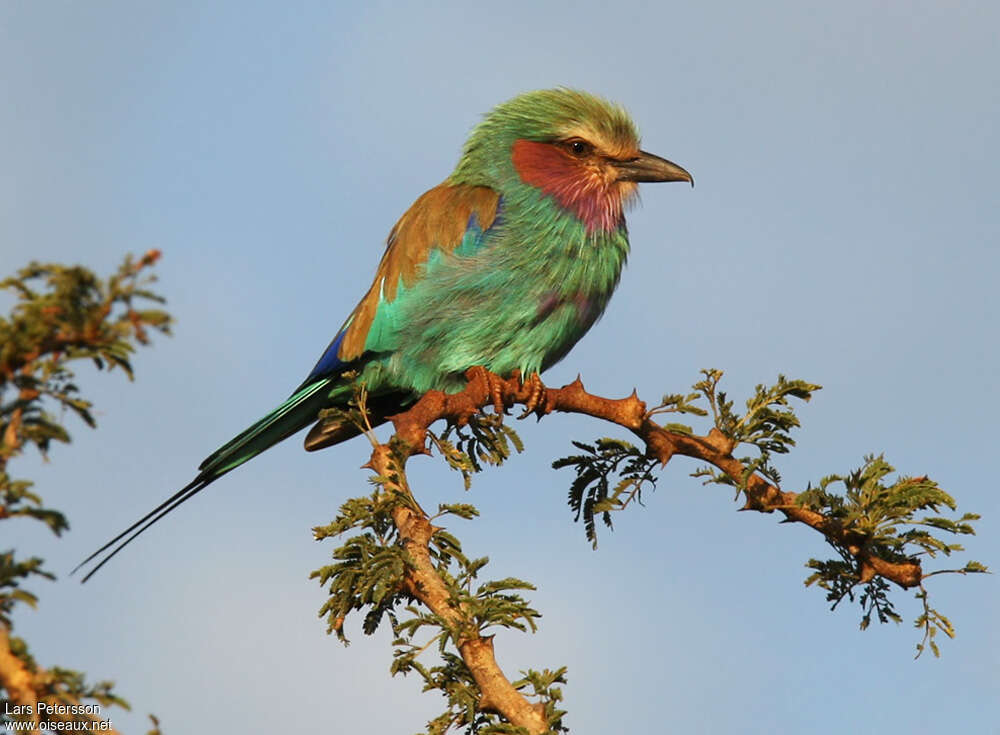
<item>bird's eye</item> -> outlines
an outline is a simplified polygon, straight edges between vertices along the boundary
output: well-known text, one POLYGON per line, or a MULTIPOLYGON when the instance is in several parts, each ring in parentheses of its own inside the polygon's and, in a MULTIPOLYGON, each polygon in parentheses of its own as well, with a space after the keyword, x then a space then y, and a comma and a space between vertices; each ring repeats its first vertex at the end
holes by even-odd
POLYGON ((581 139, 574 139, 567 142, 567 147, 574 156, 579 157, 583 157, 589 154, 592 150, 592 146, 587 142, 581 139))

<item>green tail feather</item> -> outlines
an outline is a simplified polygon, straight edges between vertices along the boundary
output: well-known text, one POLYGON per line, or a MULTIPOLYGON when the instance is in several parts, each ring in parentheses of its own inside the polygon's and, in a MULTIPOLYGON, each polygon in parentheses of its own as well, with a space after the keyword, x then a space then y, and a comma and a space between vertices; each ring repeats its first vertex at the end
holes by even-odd
POLYGON ((199 467, 200 471, 195 479, 83 560, 72 572, 75 572, 102 554, 107 552, 81 581, 85 582, 144 531, 223 475, 312 423, 320 410, 329 402, 334 378, 323 378, 300 388, 282 404, 209 456, 199 467))
POLYGON ((289 397, 286 401, 221 447, 203 461, 199 466, 202 476, 215 479, 246 462, 315 421, 318 413, 328 403, 332 381, 327 377, 304 386, 289 397))

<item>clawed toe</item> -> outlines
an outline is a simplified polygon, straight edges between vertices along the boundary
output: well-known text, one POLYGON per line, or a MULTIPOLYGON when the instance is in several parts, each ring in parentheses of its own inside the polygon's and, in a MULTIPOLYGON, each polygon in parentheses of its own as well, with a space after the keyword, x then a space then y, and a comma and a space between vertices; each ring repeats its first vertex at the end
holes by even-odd
MULTIPOLYGON (((518 382, 519 387, 513 399, 524 404, 525 409, 517 418, 522 420, 533 413, 539 418, 553 411, 545 385, 542 382, 538 373, 532 373, 526 380, 522 378, 520 371, 515 370, 512 374, 512 378, 518 382)), ((491 400, 496 415, 502 416, 507 414, 504 393, 511 387, 505 380, 481 366, 475 366, 466 371, 466 377, 470 382, 479 378, 484 382, 491 400)))
POLYGON ((467 371, 466 375, 470 380, 476 377, 481 378, 486 384, 491 400, 492 405, 496 414, 500 416, 506 415, 506 409, 503 397, 503 391, 504 389, 503 380, 493 373, 481 366, 474 366, 467 371))
POLYGON ((523 419, 533 413, 539 418, 551 412, 551 406, 549 405, 547 391, 538 374, 533 372, 526 381, 522 381, 522 390, 527 388, 528 394, 524 401, 525 408, 522 414, 518 418, 523 419))

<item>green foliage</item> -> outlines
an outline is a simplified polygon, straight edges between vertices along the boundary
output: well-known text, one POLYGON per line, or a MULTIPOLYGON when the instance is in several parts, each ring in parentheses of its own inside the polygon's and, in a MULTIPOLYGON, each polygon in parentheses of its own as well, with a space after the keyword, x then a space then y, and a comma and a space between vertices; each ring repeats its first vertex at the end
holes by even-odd
MULTIPOLYGON (((798 503, 848 530, 865 557, 900 563, 964 550, 960 544, 946 542, 941 533, 960 535, 973 534, 972 522, 980 517, 969 512, 956 519, 918 513, 956 507, 954 499, 926 477, 902 477, 891 483, 882 482, 894 470, 880 457, 866 457, 864 467, 846 476, 830 475, 798 496, 798 503), (827 489, 838 481, 847 487, 843 497, 827 489)), ((801 425, 790 404, 791 397, 807 401, 821 386, 780 376, 772 386, 758 385, 740 415, 725 392, 720 390, 721 370, 705 370, 691 393, 666 394, 659 405, 646 413, 647 419, 668 412, 712 417, 713 426, 736 446, 749 445, 756 455, 737 458, 744 470, 737 478, 712 465, 696 470, 692 476, 745 491, 751 477, 757 473, 777 487, 782 479, 773 464, 775 455, 787 454, 795 444, 790 432, 801 425)), ((655 460, 627 441, 604 438, 590 444, 574 441, 573 445, 584 452, 555 460, 553 468, 572 467, 577 474, 569 489, 569 505, 576 521, 583 517, 586 537, 596 549, 596 516, 612 529, 610 512, 626 508, 634 498, 641 505, 642 488, 656 485, 655 460)), ((862 608, 861 629, 868 628, 873 616, 883 623, 901 620, 889 597, 890 583, 882 576, 862 573, 858 550, 831 542, 840 558, 807 563, 813 572, 805 582, 825 589, 834 609, 844 599, 857 600, 862 608)), ((917 597, 924 607, 915 624, 925 632, 918 653, 927 643, 937 655, 936 632, 955 634, 949 620, 927 604, 927 592, 921 584, 917 597)), ((924 573, 924 578, 941 573, 982 573, 987 567, 972 560, 961 568, 924 573)), ((690 426, 672 423, 661 428, 690 437, 694 432, 690 426)))
MULTIPOLYGON (((121 367, 131 380, 133 373, 129 358, 134 349, 133 342, 148 344, 150 328, 169 334, 170 316, 161 310, 135 308, 142 300, 162 304, 163 298, 146 288, 155 278, 142 272, 159 258, 159 252, 152 251, 137 262, 128 257, 118 271, 105 282, 83 267, 33 263, 19 271, 16 276, 0 281, 0 288, 13 291, 18 300, 8 319, 0 316, 0 395, 3 399, 0 429, 5 432, 14 427, 21 442, 32 443, 45 453, 53 440, 65 442, 70 439, 64 427, 46 412, 40 398, 47 398, 76 415, 89 426, 95 426, 90 403, 81 398, 68 363, 81 359, 91 360, 98 369, 121 367), (7 396, 8 391, 17 393, 11 401, 7 396)), ((13 455, 9 444, 3 452, 6 459, 13 455)))
MULTIPOLYGON (((426 668, 415 660, 407 670, 393 666, 393 673, 416 671, 424 681, 423 691, 440 691, 447 698, 448 706, 442 714, 428 722, 426 730, 421 735, 442 735, 451 729, 465 729, 465 733, 475 733, 479 735, 527 735, 527 730, 502 721, 498 715, 478 709, 481 693, 471 674, 460 656, 447 651, 439 653, 440 663, 426 668)), ((566 667, 554 671, 546 670, 539 672, 530 669, 522 672, 522 678, 511 683, 523 695, 541 702, 550 733, 569 732, 562 719, 566 712, 557 705, 562 701, 562 689, 557 685, 566 683, 566 667)))
MULTIPOLYGON (((329 622, 328 632, 335 632, 344 643, 343 623, 351 612, 368 609, 362 631, 369 635, 375 632, 384 615, 413 600, 404 587, 404 572, 414 564, 400 541, 391 513, 403 502, 397 495, 380 487, 369 497, 346 500, 332 524, 313 529, 318 540, 341 535, 354 528, 363 531, 345 539, 332 553, 335 563, 313 571, 309 577, 330 588, 330 596, 319 611, 329 622)), ((461 640, 472 631, 480 633, 494 626, 535 631, 535 620, 540 616, 514 591, 533 588, 529 583, 511 578, 483 583, 473 589, 473 584, 488 558, 469 559, 463 552, 459 540, 444 529, 435 527, 428 545, 434 566, 450 593, 452 604, 463 607, 466 626, 455 628, 432 613, 408 607, 411 617, 402 621, 392 613, 391 620, 395 633, 411 635, 427 625, 443 627, 442 644, 461 640)), ((439 505, 439 514, 471 519, 479 513, 471 504, 439 505)))
POLYGON ((884 482, 885 478, 896 470, 882 458, 868 455, 860 468, 845 476, 831 475, 823 478, 817 487, 810 487, 798 496, 799 504, 838 520, 847 529, 861 535, 868 546, 881 558, 899 561, 924 554, 932 558, 941 553, 947 556, 964 548, 958 544, 950 544, 924 529, 932 529, 958 535, 974 535, 971 522, 979 519, 979 515, 968 513, 956 520, 938 516, 916 517, 918 511, 938 512, 942 506, 955 510, 957 506, 953 498, 927 477, 899 477, 892 483, 884 482), (840 495, 827 491, 834 482, 843 484, 846 493, 840 495))
MULTIPOLYGON (((502 721, 499 715, 479 710, 482 694, 460 654, 461 646, 498 628, 535 632, 540 615, 520 593, 535 589, 531 584, 515 577, 482 582, 478 579, 489 558, 469 558, 458 539, 444 528, 432 525, 427 548, 433 568, 447 591, 449 609, 455 613, 447 619, 416 602, 407 585, 406 576, 416 565, 401 539, 392 514, 402 506, 422 514, 408 488, 399 455, 394 457, 388 475, 371 478, 377 488, 371 495, 346 501, 331 524, 313 529, 317 540, 348 535, 332 553, 334 562, 310 574, 331 593, 319 612, 340 640, 347 643, 343 625, 353 612, 364 611, 362 631, 370 635, 387 619, 394 635, 391 674, 416 674, 422 679, 425 691, 438 690, 446 699, 446 711, 428 723, 427 734, 438 735, 454 727, 485 735, 524 732, 502 721)), ((461 472, 466 482, 485 465, 499 464, 510 456, 510 449, 522 450, 519 438, 492 416, 478 416, 464 428, 450 427, 442 437, 431 437, 451 467, 461 472)), ((565 669, 539 672, 529 671, 513 686, 540 701, 552 731, 561 731, 564 712, 556 706, 563 696, 558 684, 565 683, 565 669)), ((480 515, 475 506, 465 503, 440 504, 433 520, 451 516, 468 521, 480 515)))
POLYGON ((566 684, 567 667, 562 667, 554 671, 546 669, 540 672, 530 669, 522 672, 523 678, 513 683, 514 687, 520 691, 524 691, 528 686, 532 689, 526 696, 536 697, 543 705, 544 712, 550 733, 569 732, 569 728, 564 726, 562 719, 567 712, 558 708, 557 703, 562 702, 562 689, 556 684, 566 684))
POLYGON ((574 513, 574 522, 583 517, 586 536, 593 548, 597 549, 597 536, 595 518, 598 514, 609 529, 613 529, 611 512, 624 510, 633 500, 642 505, 642 491, 645 486, 655 487, 656 478, 652 473, 658 462, 633 445, 622 440, 602 438, 591 444, 573 441, 573 445, 585 453, 561 458, 552 463, 554 470, 572 466, 576 471, 577 475, 570 488, 568 496, 570 508, 574 513))
POLYGON ((43 560, 37 557, 33 557, 25 560, 15 560, 13 549, 0 553, 0 590, 4 590, 0 597, 0 623, 8 628, 12 625, 10 615, 16 603, 26 603, 32 608, 36 607, 38 598, 35 594, 20 588, 21 582, 33 576, 37 576, 50 580, 54 580, 55 576, 42 568, 43 560))
POLYGON ((472 475, 483 471, 483 465, 498 466, 511 457, 511 447, 519 453, 523 451, 523 443, 514 429, 504 424, 500 415, 480 413, 472 417, 464 428, 450 424, 440 437, 430 433, 431 440, 444 457, 451 468, 461 473, 466 490, 470 489, 472 475))
MULTIPOLYGON (((928 593, 922 585, 915 596, 922 604, 923 612, 914 620, 914 627, 924 630, 924 635, 920 643, 916 647, 917 652, 915 658, 919 658, 928 644, 935 657, 940 657, 940 651, 935 639, 938 631, 942 631, 950 638, 955 638, 955 630, 949 619, 929 606, 928 599, 928 593)), ((973 571, 986 572, 985 567, 973 571)))
MULTIPOLYGON (((666 413, 674 413, 707 416, 711 413, 715 427, 737 444, 747 444, 757 449, 757 456, 739 458, 746 469, 742 477, 735 479, 713 467, 696 470, 694 477, 708 477, 707 481, 745 489, 747 481, 755 473, 760 473, 776 484, 781 478, 771 463, 772 454, 786 454, 795 442, 788 433, 800 423, 787 402, 792 397, 807 400, 820 387, 800 380, 788 380, 781 375, 773 386, 758 385, 753 396, 746 401, 746 414, 736 415, 732 401, 718 387, 723 373, 718 370, 702 370, 703 379, 694 384, 692 393, 664 395, 660 404, 647 412, 647 418, 666 413), (697 404, 699 400, 708 404, 708 410, 697 404)), ((585 453, 560 458, 552 463, 555 469, 570 467, 577 472, 567 497, 576 522, 583 518, 586 538, 597 548, 596 518, 599 514, 606 527, 613 529, 611 512, 623 510, 634 500, 642 505, 642 489, 656 486, 656 477, 653 472, 658 462, 639 448, 623 440, 604 438, 589 444, 573 441, 574 445, 585 453)), ((661 427, 668 431, 689 435, 694 433, 690 426, 668 422, 661 427)))
MULTIPOLYGON (((799 504, 835 520, 852 535, 852 544, 862 548, 866 555, 897 563, 914 561, 923 556, 931 558, 965 550, 961 544, 949 542, 939 534, 971 535, 975 533, 972 523, 980 517, 968 512, 956 519, 935 515, 917 515, 926 511, 937 514, 943 506, 953 511, 957 507, 954 499, 929 478, 901 476, 890 482, 885 479, 896 470, 880 456, 865 456, 863 466, 846 475, 831 475, 823 478, 817 487, 811 487, 797 496, 799 504), (832 492, 829 488, 837 482, 845 487, 843 495, 832 492)), ((807 566, 815 571, 805 580, 806 585, 816 584, 826 591, 833 610, 846 598, 853 602, 857 586, 863 587, 859 599, 863 611, 861 630, 868 628, 873 612, 881 623, 901 620, 887 596, 890 587, 881 576, 864 581, 860 562, 848 549, 826 537, 841 559, 822 561, 811 559, 807 566)), ((918 656, 928 641, 935 655, 940 654, 934 638, 938 629, 953 638, 954 630, 947 618, 929 606, 927 591, 921 584, 916 597, 922 601, 923 611, 914 624, 924 630, 924 639, 918 646, 918 656)), ((971 561, 960 568, 923 572, 923 578, 943 573, 985 573, 988 569, 979 562, 971 561)))
MULTIPOLYGON (((10 637, 10 651, 23 662, 33 677, 37 700, 53 706, 62 705, 76 705, 90 699, 103 707, 118 706, 128 710, 130 705, 113 691, 114 683, 109 681, 101 681, 94 684, 88 684, 83 673, 59 667, 44 669, 39 667, 31 654, 25 641, 17 637, 10 637)), ((61 714, 46 715, 41 718, 43 722, 51 723, 64 722, 92 723, 101 720, 97 716, 84 713, 77 713, 69 715, 61 714)), ((7 716, 0 711, 0 724, 31 718, 21 715, 7 716)))
POLYGON ((67 705, 76 704, 84 700, 93 700, 105 707, 115 705, 130 711, 131 707, 126 701, 113 692, 114 682, 110 681, 101 681, 94 684, 88 684, 83 674, 79 672, 58 667, 52 667, 44 672, 42 679, 46 688, 42 698, 49 704, 60 704, 67 705))
MULTIPOLYGON (((523 632, 537 629, 536 621, 540 616, 516 591, 535 589, 529 583, 513 578, 488 582, 473 587, 473 582, 489 559, 483 558, 470 560, 461 553, 460 547, 450 545, 449 556, 456 564, 447 566, 438 559, 437 570, 451 593, 453 607, 461 610, 464 625, 457 627, 426 609, 412 605, 406 605, 407 618, 394 621, 393 662, 390 668, 393 675, 415 673, 424 681, 423 691, 437 690, 447 699, 447 710, 428 724, 428 735, 442 733, 451 727, 465 727, 470 733, 504 733, 521 731, 501 721, 495 713, 478 711, 482 693, 462 658, 455 652, 464 641, 493 627, 512 628, 523 632), (435 648, 438 662, 427 666, 421 659, 431 647, 435 648)), ((549 683, 545 687, 536 672, 529 672, 524 680, 513 684, 520 691, 535 682, 532 694, 541 698, 552 720, 559 720, 564 713, 557 711, 554 703, 561 698, 561 690, 549 683)))
MULTIPOLYGON (((148 285, 156 279, 147 272, 160 256, 153 250, 137 260, 128 257, 114 275, 103 281, 84 267, 33 263, 1 282, 0 287, 13 292, 17 300, 8 317, 0 316, 0 521, 21 516, 41 522, 56 536, 69 528, 65 515, 45 506, 41 496, 32 491, 33 482, 11 477, 6 468, 31 445, 46 457, 53 442, 69 443, 71 437, 64 423, 64 414, 74 415, 90 427, 96 426, 91 403, 81 396, 72 366, 74 361, 87 360, 100 369, 120 368, 131 380, 133 373, 130 358, 137 344, 148 344, 150 329, 169 334, 171 318, 162 310, 143 307, 164 302, 148 285)), ((38 700, 54 704, 77 704, 83 699, 127 707, 108 681, 89 686, 82 673, 58 667, 38 668, 24 641, 10 636, 11 653, 31 672, 38 700)), ((29 578, 55 579, 39 558, 17 559, 13 549, 0 553, 0 624, 9 631, 13 627, 12 613, 19 602, 35 607, 39 598, 21 586, 29 578)))
POLYGON ((8 518, 19 517, 28 517, 42 522, 57 536, 69 528, 68 522, 64 515, 56 510, 43 507, 43 502, 40 496, 30 491, 35 483, 25 480, 12 480, 5 471, 0 471, 0 505, 4 510, 4 517, 8 518))
POLYGON ((390 514, 399 500, 379 489, 367 497, 350 499, 341 506, 339 514, 331 524, 313 529, 316 540, 338 536, 356 528, 364 531, 348 538, 333 551, 334 562, 311 573, 310 578, 319 580, 321 586, 330 585, 330 596, 320 609, 320 614, 328 619, 328 632, 334 632, 343 643, 349 643, 343 631, 343 624, 350 612, 370 608, 364 619, 363 630, 368 635, 374 633, 386 613, 390 613, 399 602, 408 555, 398 541, 398 535, 390 514))
MULTIPOLYGON (((30 444, 46 455, 53 441, 67 443, 71 438, 60 417, 56 418, 49 406, 74 414, 90 427, 95 426, 90 402, 81 397, 70 364, 77 359, 89 360, 100 369, 119 367, 132 379, 132 368, 128 358, 134 350, 134 343, 148 344, 150 328, 169 334, 170 318, 163 310, 136 308, 143 301, 162 303, 163 299, 147 287, 156 279, 145 271, 160 257, 158 251, 151 251, 137 261, 129 257, 105 283, 84 267, 33 263, 1 282, 0 287, 14 292, 18 299, 8 318, 0 316, 0 510, 0 519, 25 516, 42 522, 57 536, 69 527, 60 511, 44 507, 42 497, 31 491, 32 482, 10 477, 6 465, 30 444)), ((17 588, 18 580, 33 575, 51 576, 41 570, 39 559, 15 562, 11 552, 0 571, 0 615, 8 616, 15 602, 34 604, 34 596, 17 588)))
POLYGON ((835 547, 842 556, 841 560, 830 560, 822 561, 810 559, 806 566, 816 571, 805 580, 806 587, 816 583, 828 592, 827 600, 833 602, 831 610, 835 609, 845 597, 854 602, 857 586, 862 585, 862 591, 858 597, 862 612, 860 627, 863 631, 870 625, 872 613, 876 614, 880 623, 894 622, 899 623, 903 619, 896 613, 891 600, 887 597, 891 587, 882 577, 876 576, 862 584, 858 561, 843 547, 835 547))
POLYGON ((707 477, 706 482, 734 486, 738 491, 744 490, 750 477, 758 473, 777 486, 782 478, 772 463, 772 454, 786 454, 796 445, 790 434, 791 429, 800 427, 800 422, 789 404, 789 397, 807 401, 821 386, 800 380, 788 380, 781 374, 773 386, 757 385, 753 396, 746 400, 746 412, 738 416, 734 411, 732 401, 728 400, 726 393, 717 389, 723 374, 721 370, 702 370, 704 378, 693 386, 709 404, 716 428, 737 445, 745 444, 757 449, 757 455, 738 458, 745 469, 741 478, 733 478, 712 468, 703 468, 694 473, 694 477, 707 477))
MULTIPOLYGON (((695 404, 695 401, 699 400, 702 394, 698 391, 686 394, 667 394, 662 397, 660 404, 647 412, 647 418, 664 413, 671 413, 690 414, 703 417, 709 415, 706 410, 695 404)), ((688 425, 677 423, 662 424, 666 430, 689 435, 693 434, 693 429, 688 425)))

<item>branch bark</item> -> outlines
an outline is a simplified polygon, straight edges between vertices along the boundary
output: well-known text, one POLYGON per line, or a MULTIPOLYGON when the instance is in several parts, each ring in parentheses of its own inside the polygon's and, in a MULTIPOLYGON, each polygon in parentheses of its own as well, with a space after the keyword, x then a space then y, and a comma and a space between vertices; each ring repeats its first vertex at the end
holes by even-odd
MULTIPOLYGON (((39 710, 39 703, 78 705, 82 703, 74 697, 65 695, 53 696, 50 671, 42 669, 33 672, 26 662, 12 651, 9 626, 0 623, 0 689, 6 690, 6 698, 12 705, 30 707, 30 720, 33 725, 33 732, 39 731, 43 718, 39 710)), ((96 730, 102 718, 96 715, 84 714, 75 714, 70 716, 74 722, 87 722, 90 726, 90 730, 96 730)), ((55 723, 67 721, 63 715, 46 716, 43 721, 55 723)), ((100 730, 115 735, 121 735, 117 729, 110 728, 100 730)))
POLYGON ((10 644, 10 636, 9 629, 5 624, 0 624, 0 686, 6 690, 8 700, 14 705, 23 706, 28 705, 32 714, 31 720, 36 729, 39 723, 38 702, 35 687, 35 677, 23 660, 12 652, 10 644))
MULTIPOLYGON (((404 505, 399 505, 393 511, 393 519, 402 543, 414 565, 406 571, 404 583, 409 594, 420 601, 458 633, 457 648, 482 693, 479 705, 481 711, 498 713, 517 726, 525 727, 531 733, 545 733, 548 729, 543 707, 534 705, 517 691, 501 670, 494 655, 492 636, 481 636, 466 611, 454 602, 446 586, 434 567, 429 548, 431 538, 436 530, 424 514, 404 505)), ((383 478, 390 478, 394 473, 391 448, 385 444, 379 444, 374 449, 371 460, 372 469, 383 478)), ((389 479, 385 484, 387 491, 409 495, 408 488, 389 479)), ((420 452, 422 445, 406 445, 416 448, 405 456, 420 452)))
MULTIPOLYGON (((403 464, 414 454, 426 453, 427 430, 434 422, 442 419, 462 426, 486 406, 493 405, 499 412, 519 404, 541 417, 553 411, 582 414, 608 421, 631 431, 645 444, 647 453, 665 465, 677 454, 710 463, 738 482, 746 467, 731 455, 736 443, 714 428, 702 437, 668 431, 654 421, 635 392, 623 399, 609 399, 586 392, 580 379, 557 389, 543 387, 536 376, 525 382, 517 376, 505 379, 477 367, 467 371, 468 385, 462 392, 450 395, 431 390, 407 411, 387 418, 394 426, 395 448, 403 464)), ((458 641, 459 651, 482 691, 480 709, 499 713, 514 725, 525 727, 530 733, 544 733, 548 729, 540 706, 532 704, 514 688, 496 663, 491 637, 480 637, 461 608, 453 604, 447 590, 432 563, 428 546, 435 529, 425 516, 408 507, 398 507, 393 517, 401 538, 415 564, 406 577, 407 591, 458 630, 467 631, 458 641)), ((840 522, 797 504, 797 493, 783 491, 756 473, 747 482, 744 509, 762 512, 781 512, 788 520, 808 526, 849 551, 858 562, 863 583, 878 574, 905 589, 919 585, 923 576, 919 561, 896 562, 874 556, 868 550, 862 535, 845 528, 840 522)), ((382 477, 392 476, 392 450, 388 444, 376 444, 370 466, 382 477)), ((395 488, 409 495, 408 488, 395 488)))

